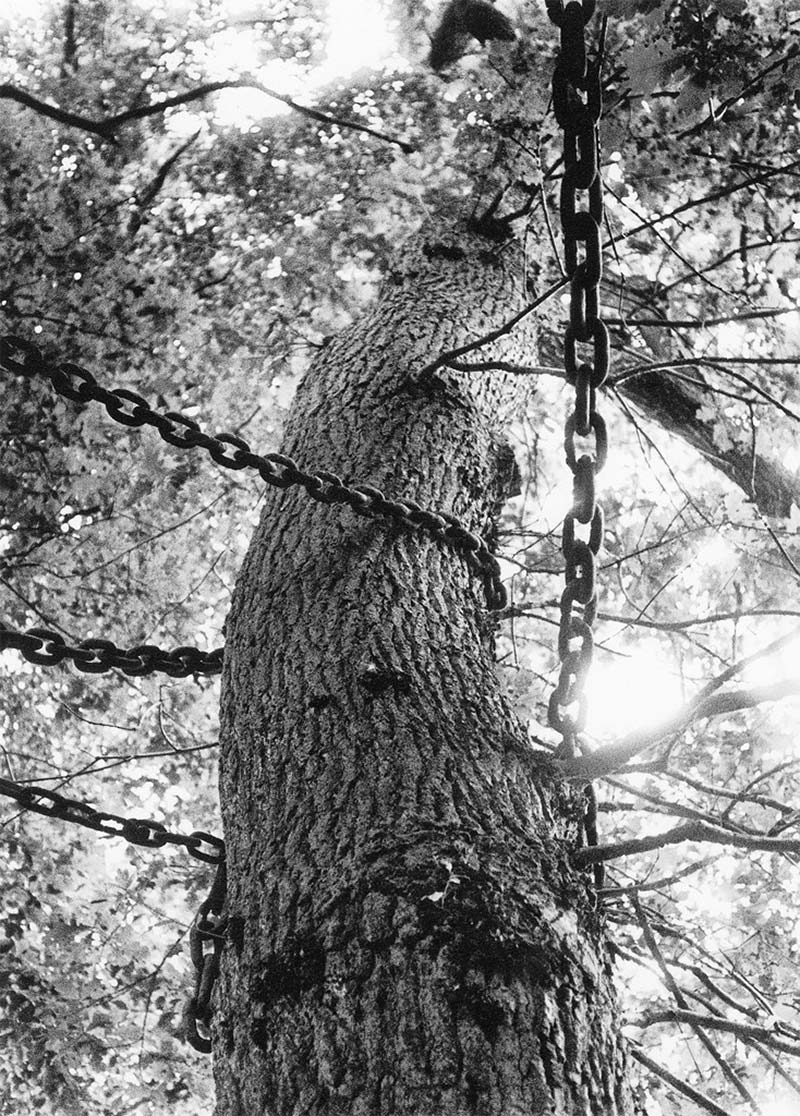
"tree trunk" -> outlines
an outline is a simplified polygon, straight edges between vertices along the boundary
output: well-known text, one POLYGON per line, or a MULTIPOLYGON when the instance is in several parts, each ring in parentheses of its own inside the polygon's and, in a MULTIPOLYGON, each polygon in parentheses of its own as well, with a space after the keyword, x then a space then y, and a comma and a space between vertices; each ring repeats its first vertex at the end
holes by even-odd
MULTIPOLYGON (((550 759, 532 751, 503 694, 493 663, 493 628, 480 581, 464 556, 428 536, 314 502, 303 492, 271 490, 241 574, 228 624, 222 706, 221 794, 229 861, 230 937, 218 986, 214 1052, 219 1116, 460 1116, 615 1115, 631 1112, 610 970, 589 879, 570 867, 582 795, 557 782, 550 759)), ((507 494, 512 473, 499 432, 510 410, 520 407, 523 379, 447 372, 417 383, 413 375, 440 353, 503 323, 524 301, 513 252, 466 232, 457 238, 428 228, 400 258, 374 308, 325 348, 297 392, 283 448, 303 469, 325 469, 458 516, 482 533, 507 494)), ((532 362, 532 338, 521 328, 493 347, 497 358, 532 362)))

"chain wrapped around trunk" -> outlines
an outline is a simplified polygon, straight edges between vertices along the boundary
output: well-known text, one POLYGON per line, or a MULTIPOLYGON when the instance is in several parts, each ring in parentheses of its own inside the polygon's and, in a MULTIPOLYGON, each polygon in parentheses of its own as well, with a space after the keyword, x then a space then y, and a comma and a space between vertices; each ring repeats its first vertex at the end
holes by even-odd
POLYGON ((13 335, 0 336, 0 367, 11 374, 48 379, 59 394, 77 403, 101 402, 114 421, 130 427, 153 426, 166 443, 183 449, 204 448, 220 467, 232 470, 255 469, 266 484, 280 489, 301 486, 310 498, 320 503, 347 505, 356 515, 384 520, 403 528, 424 532, 462 554, 483 579, 488 609, 496 611, 506 607, 507 596, 498 561, 486 541, 450 513, 425 508, 410 498, 389 499, 376 487, 366 484, 349 484, 329 470, 304 471, 291 458, 279 453, 256 454, 246 441, 231 433, 206 434, 194 420, 173 411, 158 412, 139 394, 124 388, 104 389, 89 371, 69 362, 50 363, 34 343, 13 335))
POLYGON ((594 12, 595 0, 546 0, 548 15, 560 31, 561 43, 552 83, 552 98, 555 117, 563 132, 563 174, 560 197, 560 213, 564 244, 565 270, 570 283, 570 310, 563 345, 566 379, 575 390, 574 407, 566 421, 564 439, 567 464, 573 475, 573 504, 564 519, 562 537, 566 585, 561 595, 558 652, 561 664, 558 682, 548 702, 549 724, 562 734, 562 752, 571 758, 575 753, 578 733, 583 729, 586 717, 585 680, 592 661, 594 643, 592 626, 597 612, 596 559, 604 536, 604 514, 595 497, 595 481, 607 458, 607 426, 596 408, 596 393, 609 375, 609 335, 600 317, 599 288, 602 272, 603 189, 599 169, 599 143, 598 124, 602 109, 600 70, 602 48, 590 63, 586 58, 585 27, 594 12), (586 206, 579 209, 578 192, 586 196, 586 206), (591 355, 583 356, 580 347, 591 346, 591 355))

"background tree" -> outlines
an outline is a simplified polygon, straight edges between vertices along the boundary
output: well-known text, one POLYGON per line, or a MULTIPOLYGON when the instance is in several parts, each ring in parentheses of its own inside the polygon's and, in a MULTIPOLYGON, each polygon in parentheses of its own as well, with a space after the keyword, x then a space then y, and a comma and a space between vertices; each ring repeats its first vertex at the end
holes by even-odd
MULTIPOLYGON (((559 376, 563 303, 557 254, 558 139, 547 101, 556 35, 538 7, 503 4, 518 40, 473 50, 438 77, 424 65, 439 11, 389 6, 386 57, 368 73, 334 75, 338 26, 314 5, 290 4, 252 13, 205 5, 169 12, 71 2, 3 28, 3 325, 153 401, 244 437, 261 452, 277 448, 296 381, 320 352, 286 432, 287 444, 397 496, 420 484, 478 520, 500 493, 484 490, 498 431, 488 432, 458 477, 440 476, 412 442, 415 468, 399 469, 366 438, 367 406, 388 407, 395 423, 445 413, 446 397, 373 398, 387 372, 363 343, 338 382, 337 359, 406 292, 415 266, 445 283, 438 308, 458 289, 464 311, 393 342, 420 366, 552 289, 504 350, 477 350, 436 374, 452 395, 524 385, 525 411, 485 410, 510 436, 521 470, 521 493, 504 508, 498 538, 513 602, 495 636, 504 698, 484 669, 462 684, 465 697, 491 696, 471 720, 518 747, 502 763, 477 754, 474 778, 494 777, 498 797, 485 807, 508 819, 521 800, 504 779, 546 765, 557 739, 546 727, 560 587, 559 524, 570 495, 559 434, 566 405, 559 376), (531 206, 502 245, 464 235, 464 222, 497 200, 496 217, 531 206), (202 85, 251 79, 325 115, 263 115, 282 102, 240 90, 194 96, 202 85), (313 402, 323 392, 355 439, 327 444, 313 402), (386 294, 343 341, 328 341, 373 302, 382 281, 386 294), (424 243, 464 250, 462 261, 423 252, 424 243), (426 222, 414 245, 393 261, 394 246, 426 222), (528 725, 528 751, 509 712, 508 701, 528 725), (184 94, 186 101, 150 114, 146 106, 184 94), (501 359, 507 379, 478 367, 501 359), (387 138, 346 127, 354 120, 387 138)), ((796 628, 797 537, 796 16, 785 6, 666 4, 638 13, 621 3, 607 8, 603 161, 609 223, 603 301, 617 352, 604 410, 613 430, 611 462, 603 474, 607 529, 589 734, 601 803, 601 842, 631 854, 610 860, 602 902, 633 1055, 629 1077, 640 1109, 651 1114, 705 1110, 679 1090, 685 1081, 727 1111, 792 1112, 797 1101, 797 931, 795 842, 797 670, 790 640, 796 628)), ((9 809, 5 826, 3 992, 11 1041, 1 1047, 13 1112, 211 1111, 207 1062, 180 1043, 187 923, 210 880, 179 855, 141 850, 9 809)), ((43 382, 4 378, 3 622, 139 644, 219 646, 237 570, 260 511, 261 485, 111 422, 95 409, 58 401, 43 382)), ((3 773, 183 829, 214 827, 218 688, 214 681, 79 675, 67 666, 46 672, 4 653, 3 773)), ((479 583, 450 552, 300 500, 268 496, 264 521, 323 533, 333 572, 344 559, 381 554, 368 602, 380 613, 382 568, 418 571, 401 620, 458 625, 447 647, 459 646, 483 615, 479 583)), ((417 908, 445 931, 497 865, 473 841, 440 858, 415 880, 417 908)), ((365 662, 339 662, 326 684, 390 737, 404 708, 419 707, 421 667, 409 695, 343 690, 343 678, 370 678, 376 647, 364 644, 365 662)), ((301 560, 306 536, 263 567, 291 606, 325 603, 301 560)), ((472 987, 469 1031, 491 1044, 509 1021, 497 987, 472 987)), ((540 846, 508 829, 510 879, 539 889, 540 846)), ((283 633, 292 671, 321 670, 297 623, 283 633)), ((354 1088, 345 1067, 333 1063, 327 1105, 354 1088)), ((325 1012, 348 1012, 347 993, 327 981, 325 1012)), ((286 726, 296 725, 298 684, 286 685, 286 726)), ((237 618, 237 660, 247 672, 246 626, 237 618)), ((390 787, 393 769, 378 768, 361 785, 390 787)), ((286 867, 302 877, 310 863, 301 845, 286 867)), ((236 801, 223 781, 234 842, 236 801)), ((465 427, 451 415, 454 455, 465 427)), ((275 1038, 269 1016, 252 1041, 275 1038)), ((473 777, 459 765, 444 786, 473 777)), ((453 731, 427 707, 437 733, 453 731)), ((222 1106, 231 1093, 221 1060, 222 1106)), ((439 987, 430 1002, 453 1004, 439 987)), ((484 1046, 468 1057, 486 1066, 484 1046)))

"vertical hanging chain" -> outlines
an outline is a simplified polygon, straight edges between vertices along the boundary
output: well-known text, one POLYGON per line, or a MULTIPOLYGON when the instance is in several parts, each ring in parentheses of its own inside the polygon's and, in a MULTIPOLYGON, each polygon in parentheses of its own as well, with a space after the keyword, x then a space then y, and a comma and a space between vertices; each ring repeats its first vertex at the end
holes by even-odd
POLYGON ((574 408, 566 421, 564 441, 567 463, 573 475, 573 504, 564 519, 562 537, 566 585, 561 595, 558 652, 561 665, 558 681, 548 703, 549 724, 562 734, 562 752, 570 757, 575 755, 577 737, 586 721, 585 681, 592 660, 594 643, 592 627, 597 612, 596 559, 604 534, 603 512, 595 497, 595 480, 607 457, 607 433, 604 421, 596 408, 596 390, 605 382, 609 369, 609 340, 607 328, 600 318, 599 287, 602 273, 601 232, 604 212, 602 183, 599 171, 599 121, 603 104, 600 82, 601 49, 592 63, 586 63, 585 26, 594 13, 595 0, 545 0, 549 17, 560 30, 561 43, 552 83, 554 115, 563 132, 564 171, 559 198, 566 272, 570 282, 570 311, 563 344, 566 380, 575 390, 574 408), (590 345, 592 354, 584 359, 577 347, 590 345), (578 192, 585 194, 586 208, 578 208, 578 192))
POLYGON ((200 906, 190 929, 190 953, 195 972, 194 989, 187 1002, 184 1013, 186 1038, 190 1045, 202 1053, 212 1053, 210 1025, 214 1010, 212 994, 219 971, 222 951, 226 940, 227 918, 225 913, 227 880, 226 860, 222 859, 218 864, 214 880, 208 896, 200 906))

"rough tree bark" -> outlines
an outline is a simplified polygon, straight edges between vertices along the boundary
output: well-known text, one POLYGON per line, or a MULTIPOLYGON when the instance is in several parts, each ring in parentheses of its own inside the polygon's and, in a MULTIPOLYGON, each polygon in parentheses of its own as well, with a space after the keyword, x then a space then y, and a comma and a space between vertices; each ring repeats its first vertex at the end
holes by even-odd
MULTIPOLYGON (((266 506, 239 580, 228 624, 222 706, 221 794, 229 859, 230 938, 217 991, 214 1057, 219 1116, 412 1116, 622 1115, 631 1112, 611 974, 590 882, 570 866, 582 796, 556 779, 551 761, 532 751, 504 696, 493 665, 493 625, 486 612, 482 584, 464 557, 427 537, 319 504, 292 490, 266 494, 266 506)), ((498 430, 521 401, 522 382, 496 374, 441 373, 430 382, 414 383, 414 373, 441 352, 503 323, 523 300, 515 253, 463 230, 458 236, 428 229, 400 256, 374 309, 327 346, 299 388, 283 446, 305 469, 324 468, 455 514, 482 532, 507 494, 514 473, 498 430)), ((531 361, 533 338, 520 329, 493 349, 497 358, 531 361)))

